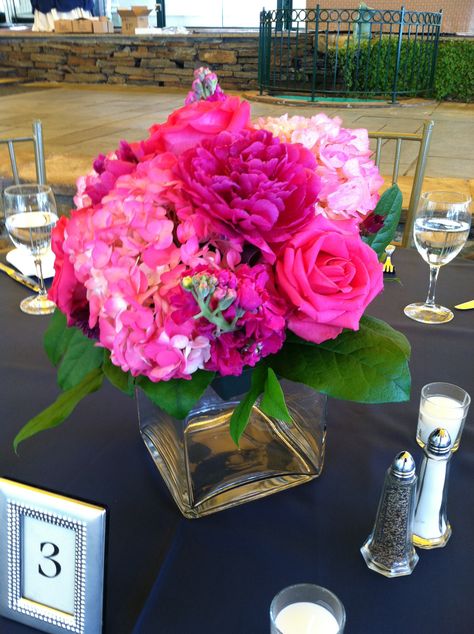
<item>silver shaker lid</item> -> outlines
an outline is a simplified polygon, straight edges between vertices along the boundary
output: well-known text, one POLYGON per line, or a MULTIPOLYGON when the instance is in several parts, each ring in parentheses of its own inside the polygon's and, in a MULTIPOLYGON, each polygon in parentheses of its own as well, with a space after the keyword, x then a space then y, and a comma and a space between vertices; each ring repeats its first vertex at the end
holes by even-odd
POLYGON ((451 438, 447 430, 443 428, 437 428, 430 434, 427 446, 428 453, 438 456, 442 456, 446 455, 450 453, 452 447, 451 438))
POLYGON ((391 466, 391 471, 394 476, 401 479, 407 479, 412 478, 415 474, 415 463, 410 453, 406 451, 401 451, 395 458, 391 466))

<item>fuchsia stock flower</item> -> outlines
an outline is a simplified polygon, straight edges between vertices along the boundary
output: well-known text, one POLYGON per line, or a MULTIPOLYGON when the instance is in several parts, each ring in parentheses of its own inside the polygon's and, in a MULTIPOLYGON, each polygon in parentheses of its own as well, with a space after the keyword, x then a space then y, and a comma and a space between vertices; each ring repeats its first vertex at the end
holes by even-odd
POLYGON ((362 313, 382 287, 382 271, 374 251, 362 241, 358 231, 372 231, 379 220, 371 213, 377 201, 380 176, 369 156, 366 131, 342 129, 340 120, 318 115, 308 120, 301 117, 260 120, 254 127, 249 120, 249 104, 219 91, 216 75, 199 68, 188 105, 172 113, 165 123, 151 127, 149 139, 131 144, 122 141, 116 152, 98 156, 90 173, 78 181, 77 206, 70 219, 61 218, 53 232, 52 248, 56 255, 56 275, 49 295, 66 315, 69 325, 76 325, 110 351, 111 362, 135 376, 145 376, 154 382, 179 378, 190 379, 199 368, 234 376, 282 348, 287 328, 307 340, 318 343, 337 336, 344 328, 357 329, 362 313))
POLYGON ((195 78, 192 84, 192 89, 188 94, 185 101, 185 105, 188 105, 196 101, 202 100, 213 101, 224 101, 226 97, 219 84, 217 74, 210 71, 210 69, 206 67, 201 67, 193 72, 195 78))
POLYGON ((287 309, 286 303, 275 291, 272 269, 267 265, 260 264, 253 267, 243 264, 231 271, 213 266, 198 266, 195 270, 188 271, 177 294, 169 300, 176 309, 171 315, 175 323, 184 323, 192 317, 199 332, 210 340, 210 360, 205 366, 206 370, 218 371, 222 375, 240 375, 245 365, 254 366, 261 359, 278 351, 284 343, 287 309))

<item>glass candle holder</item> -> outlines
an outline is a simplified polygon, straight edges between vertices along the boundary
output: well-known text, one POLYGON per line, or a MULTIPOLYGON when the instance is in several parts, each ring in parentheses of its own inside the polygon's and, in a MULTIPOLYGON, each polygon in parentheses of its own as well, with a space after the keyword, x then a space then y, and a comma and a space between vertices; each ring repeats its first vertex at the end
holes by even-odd
POLYGON ((297 584, 284 589, 275 596, 270 607, 271 634, 322 634, 343 634, 346 620, 345 608, 336 595, 323 587, 311 584, 297 584))
POLYGON ((470 395, 460 387, 449 383, 436 382, 425 385, 422 389, 416 438, 419 445, 424 448, 428 441, 430 435, 436 428, 443 428, 447 430, 452 440, 452 452, 458 449, 467 414, 471 400, 470 395))

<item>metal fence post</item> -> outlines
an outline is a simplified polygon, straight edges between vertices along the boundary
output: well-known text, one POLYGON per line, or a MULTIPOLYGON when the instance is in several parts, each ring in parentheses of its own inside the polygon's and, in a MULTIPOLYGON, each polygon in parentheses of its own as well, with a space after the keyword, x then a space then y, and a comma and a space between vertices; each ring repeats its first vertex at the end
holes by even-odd
POLYGON ((315 98, 316 86, 317 62, 319 46, 319 28, 320 6, 318 3, 315 8, 315 31, 313 53, 313 60, 311 82, 311 101, 314 101, 315 98))
POLYGON ((436 29, 432 62, 432 66, 431 70, 430 79, 429 91, 432 96, 434 92, 435 74, 438 54, 439 42, 440 33, 443 14, 443 10, 441 8, 439 14, 439 20, 436 29))
POLYGON ((264 54, 264 29, 265 11, 264 7, 260 13, 259 37, 258 56, 258 72, 259 94, 262 95, 263 93, 263 76, 264 54))
POLYGON ((401 8, 397 49, 396 63, 394 75, 394 79, 392 89, 392 104, 396 103, 396 100, 398 92, 398 78, 400 66, 401 48, 402 48, 403 32, 404 24, 405 8, 403 5, 401 8))

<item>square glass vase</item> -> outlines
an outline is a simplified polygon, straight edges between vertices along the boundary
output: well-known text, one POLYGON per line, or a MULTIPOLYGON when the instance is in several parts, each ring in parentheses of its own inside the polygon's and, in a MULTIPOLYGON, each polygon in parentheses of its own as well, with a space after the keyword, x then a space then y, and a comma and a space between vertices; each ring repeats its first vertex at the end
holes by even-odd
POLYGON ((280 381, 292 420, 291 424, 270 417, 260 410, 258 399, 252 408, 247 426, 237 447, 230 436, 229 425, 231 416, 250 386, 250 374, 246 377, 227 377, 214 380, 184 420, 176 419, 150 401, 141 390, 137 390, 137 399, 140 433, 151 456, 182 514, 188 518, 197 518, 275 493, 309 481, 319 476, 324 464, 326 425, 326 396, 303 384, 285 380, 280 381))

